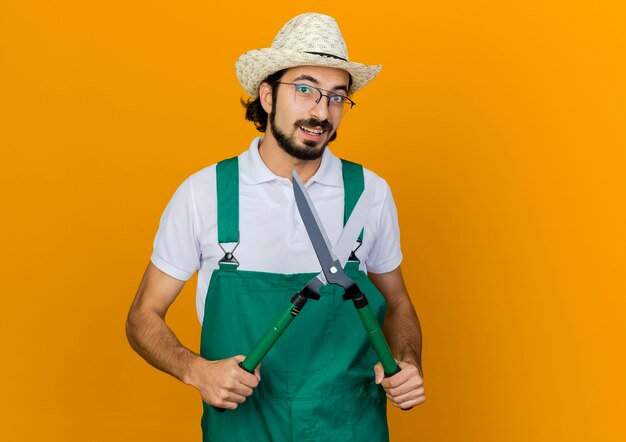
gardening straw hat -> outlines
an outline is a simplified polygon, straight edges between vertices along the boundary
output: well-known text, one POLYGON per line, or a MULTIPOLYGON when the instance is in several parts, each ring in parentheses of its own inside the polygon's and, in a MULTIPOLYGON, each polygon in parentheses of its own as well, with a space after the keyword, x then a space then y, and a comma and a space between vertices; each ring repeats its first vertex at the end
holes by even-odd
POLYGON ((348 72, 352 78, 352 85, 348 91, 350 95, 362 88, 382 70, 382 65, 366 65, 348 61, 348 55, 346 45, 337 23, 333 17, 316 13, 304 13, 293 18, 286 23, 275 37, 270 48, 266 48, 250 51, 240 56, 236 63, 236 70, 237 76, 245 91, 251 99, 255 99, 258 95, 259 88, 263 80, 269 75, 286 68, 309 65, 337 68, 348 72))

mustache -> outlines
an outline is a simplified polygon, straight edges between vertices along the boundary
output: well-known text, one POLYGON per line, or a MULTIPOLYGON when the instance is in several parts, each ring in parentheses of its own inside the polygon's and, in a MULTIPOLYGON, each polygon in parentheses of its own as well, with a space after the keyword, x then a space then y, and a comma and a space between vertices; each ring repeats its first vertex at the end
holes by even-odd
POLYGON ((321 121, 315 118, 312 118, 304 120, 298 120, 293 124, 297 127, 301 126, 308 127, 321 127, 323 130, 328 131, 332 129, 332 125, 326 120, 321 121))

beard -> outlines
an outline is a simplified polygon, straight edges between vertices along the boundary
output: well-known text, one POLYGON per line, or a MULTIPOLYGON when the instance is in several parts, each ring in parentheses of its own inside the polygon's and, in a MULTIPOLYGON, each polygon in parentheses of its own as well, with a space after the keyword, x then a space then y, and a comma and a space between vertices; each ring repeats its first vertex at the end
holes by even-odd
MULTIPOLYGON (((294 136, 288 136, 281 130, 277 126, 275 122, 275 105, 269 115, 269 120, 272 133, 278 144, 286 153, 295 158, 302 160, 316 160, 322 156, 326 147, 325 143, 321 148, 315 150, 317 143, 311 140, 303 140, 304 147, 296 143, 294 136)), ((314 118, 304 120, 298 120, 293 124, 297 131, 300 126, 309 127, 321 127, 326 131, 331 130, 332 126, 327 120, 321 121, 314 118)))

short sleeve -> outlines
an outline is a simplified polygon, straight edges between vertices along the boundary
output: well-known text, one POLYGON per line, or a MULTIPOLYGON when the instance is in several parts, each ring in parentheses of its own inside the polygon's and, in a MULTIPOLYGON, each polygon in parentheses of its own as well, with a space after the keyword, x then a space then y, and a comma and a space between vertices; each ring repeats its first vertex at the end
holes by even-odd
POLYGON ((400 244, 400 236, 397 211, 390 188, 386 182, 384 184, 385 192, 378 218, 375 241, 369 254, 366 261, 367 271, 373 273, 377 274, 390 272, 398 267, 402 260, 402 254, 400 244))
POLYGON ((191 176, 177 189, 162 215, 158 231, 154 241, 151 259, 152 263, 163 272, 179 280, 187 281, 199 267, 201 251, 197 235, 197 214, 193 192, 191 176))

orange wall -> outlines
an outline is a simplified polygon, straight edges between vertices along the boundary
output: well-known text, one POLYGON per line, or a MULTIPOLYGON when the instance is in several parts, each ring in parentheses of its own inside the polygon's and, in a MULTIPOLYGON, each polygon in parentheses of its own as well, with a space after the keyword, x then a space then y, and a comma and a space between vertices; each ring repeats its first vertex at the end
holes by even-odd
MULTIPOLYGON (((626 441, 624 396, 625 218, 626 19, 623 2, 540 1, 510 2, 452 0, 436 2, 338 2, 317 8, 338 18, 354 60, 385 65, 381 76, 354 98, 358 104, 341 129, 333 151, 376 170, 391 183, 400 213, 406 279, 424 328, 427 403, 411 412, 390 411, 392 441, 626 441)), ((2 280, 0 440, 147 441, 199 440, 200 400, 196 392, 148 366, 131 351, 124 336, 124 317, 148 260, 160 214, 179 182, 199 168, 244 150, 256 132, 243 119, 233 61, 244 51, 268 45, 283 22, 306 9, 280 0, 268 6, 241 0, 222 7, 206 1, 1 1, 0 8, 0 177, 2 280)), ((171 310, 169 322, 188 346, 199 348, 192 282, 171 310)))

